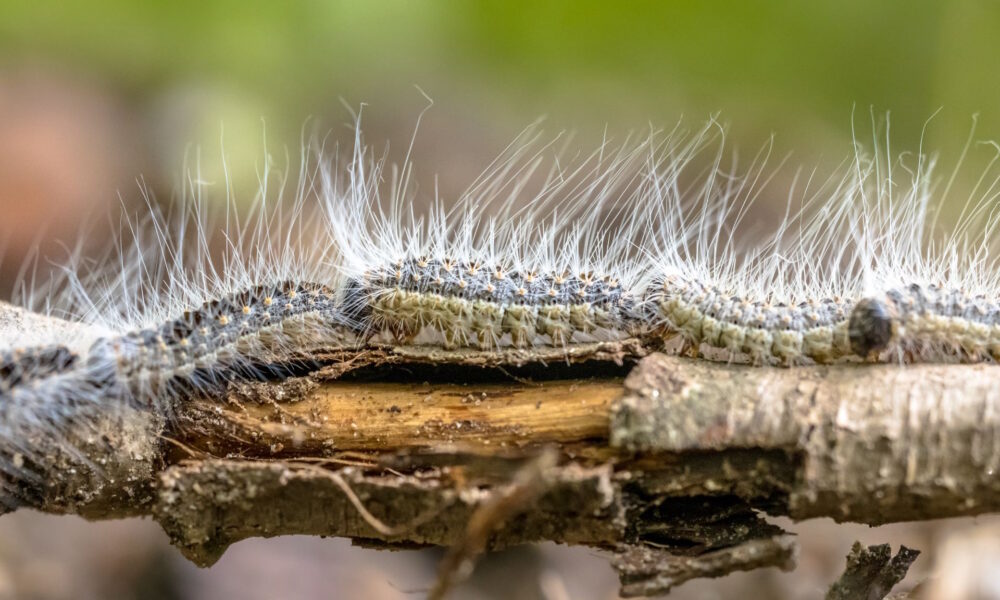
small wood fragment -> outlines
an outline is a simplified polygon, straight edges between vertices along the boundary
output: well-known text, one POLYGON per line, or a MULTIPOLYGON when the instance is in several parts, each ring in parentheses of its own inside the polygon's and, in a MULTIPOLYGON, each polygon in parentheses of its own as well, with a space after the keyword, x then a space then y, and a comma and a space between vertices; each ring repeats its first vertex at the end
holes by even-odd
POLYGON ((881 600, 889 594, 892 588, 904 578, 910 566, 921 552, 902 546, 894 557, 889 545, 885 544, 863 547, 860 542, 855 542, 847 558, 846 570, 831 587, 826 596, 826 600, 881 600))

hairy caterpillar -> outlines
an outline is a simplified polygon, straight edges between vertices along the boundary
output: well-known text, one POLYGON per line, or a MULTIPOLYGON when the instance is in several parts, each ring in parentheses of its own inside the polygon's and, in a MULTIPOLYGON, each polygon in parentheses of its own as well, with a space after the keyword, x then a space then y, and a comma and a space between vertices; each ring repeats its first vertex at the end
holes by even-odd
MULTIPOLYGON (((1000 360, 1000 307, 997 303, 1000 268, 996 235, 1000 218, 997 201, 1000 182, 995 172, 1000 147, 991 142, 984 144, 990 151, 988 163, 972 190, 970 200, 957 206, 961 209, 956 224, 944 236, 935 238, 931 235, 944 207, 948 206, 954 174, 940 190, 933 188, 933 180, 925 175, 934 167, 928 158, 917 163, 913 195, 923 200, 915 203, 909 198, 900 206, 889 206, 884 209, 887 216, 876 222, 882 236, 873 243, 872 255, 878 257, 866 266, 863 285, 850 319, 849 334, 853 354, 873 360, 895 362, 968 362, 1000 360)), ((962 155, 970 151, 972 135, 962 155)))
POLYGON ((849 167, 826 178, 797 178, 802 200, 796 212, 791 210, 764 240, 748 248, 738 248, 731 243, 754 186, 764 175, 751 169, 742 179, 725 180, 726 190, 699 200, 695 209, 670 211, 675 224, 661 227, 651 268, 661 274, 661 287, 647 294, 646 313, 683 337, 692 353, 700 347, 717 350, 701 356, 725 360, 744 357, 754 364, 794 364, 866 359, 893 362, 944 362, 997 360, 998 341, 996 292, 1000 274, 996 247, 998 176, 995 169, 999 155, 997 144, 987 143, 987 162, 950 229, 942 227, 951 189, 973 144, 972 132, 951 176, 944 180, 934 177, 936 157, 923 154, 891 156, 886 142, 884 152, 868 156, 859 150, 849 167), (724 217, 735 215, 735 226, 724 217))
POLYGON ((253 369, 256 365, 290 360, 279 353, 287 344, 279 342, 279 337, 290 337, 301 345, 310 336, 321 337, 330 344, 335 343, 340 335, 346 335, 346 323, 340 315, 331 290, 322 285, 299 282, 285 282, 275 285, 259 285, 207 303, 155 328, 132 331, 120 337, 99 339, 88 351, 90 356, 105 354, 118 365, 117 379, 128 382, 135 396, 162 396, 161 388, 178 379, 205 386, 211 381, 195 382, 194 377, 240 377, 240 370, 253 369))
MULTIPOLYGON (((933 228, 931 160, 918 155, 916 167, 898 177, 889 165, 906 166, 885 156, 859 154, 849 168, 830 177, 795 179, 780 223, 751 243, 740 240, 745 218, 769 184, 764 151, 742 173, 724 167, 721 129, 711 121, 698 131, 675 130, 615 146, 607 142, 590 155, 547 162, 550 147, 533 128, 523 133, 449 208, 435 196, 426 211, 413 208, 416 193, 409 161, 394 170, 367 149, 358 131, 348 161, 327 163, 323 153, 307 154, 289 199, 273 199, 267 169, 251 214, 227 220, 223 258, 212 256, 211 227, 197 174, 188 181, 189 198, 173 220, 155 213, 95 267, 73 263, 47 285, 25 290, 24 303, 93 327, 99 335, 4 352, 0 359, 0 464, 7 503, 16 502, 17 482, 37 475, 31 466, 45 463, 24 440, 43 434, 57 440, 67 427, 122 403, 169 415, 173 404, 192 390, 203 391, 222 381, 267 375, 271 367, 305 359, 311 348, 357 348, 372 343, 429 345, 444 348, 567 348, 587 341, 637 338, 652 349, 679 336, 691 352, 703 349, 707 358, 779 365, 859 359, 879 350, 900 347, 925 360, 994 358, 992 342, 953 344, 958 327, 924 327, 927 316, 968 322, 978 314, 920 298, 921 312, 912 310, 887 287, 872 290, 888 271, 925 291, 944 268, 986 288, 993 269, 987 250, 961 260, 968 236, 954 236, 941 248, 928 242, 933 228), (874 295, 890 299, 872 311, 874 295)), ((994 196, 989 183, 957 231, 967 232, 994 196)), ((987 316, 974 323, 980 336, 997 313, 982 303, 987 316)), ((278 196, 287 195, 287 178, 278 184, 278 196)))
MULTIPOLYGON (((656 208, 643 202, 649 191, 648 169, 661 153, 674 152, 677 170, 704 146, 704 131, 690 137, 679 131, 663 140, 649 138, 612 147, 610 143, 575 161, 545 163, 543 155, 551 143, 539 143, 539 132, 529 128, 447 209, 436 199, 425 214, 405 208, 409 172, 406 167, 395 176, 386 199, 378 187, 356 183, 367 161, 355 153, 352 171, 329 173, 323 178, 324 196, 340 199, 325 204, 332 238, 339 240, 340 268, 356 298, 347 313, 368 324, 370 335, 388 335, 396 342, 436 344, 446 348, 563 347, 580 342, 621 339, 642 334, 638 317, 647 272, 643 255, 649 215, 656 208)), ((381 179, 383 164, 375 164, 366 182, 381 179)))

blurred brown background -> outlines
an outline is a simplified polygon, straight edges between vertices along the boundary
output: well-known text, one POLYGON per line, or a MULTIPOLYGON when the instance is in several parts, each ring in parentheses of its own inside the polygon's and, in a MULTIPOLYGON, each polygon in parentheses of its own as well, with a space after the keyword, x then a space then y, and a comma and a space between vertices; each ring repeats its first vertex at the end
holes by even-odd
MULTIPOLYGON (((927 119, 941 107, 924 139, 925 146, 955 157, 968 135, 974 113, 980 113, 978 135, 989 138, 1000 131, 1000 78, 995 77, 1000 4, 986 1, 795 2, 614 3, 610 2, 196 2, 144 3, 115 0, 49 4, 0 0, 0 289, 9 289, 23 259, 40 243, 43 255, 59 255, 58 239, 71 239, 83 220, 116 204, 141 202, 139 179, 163 201, 176 191, 185 162, 199 152, 205 181, 222 181, 222 147, 235 188, 252 189, 266 152, 296 155, 305 129, 329 130, 334 139, 348 139, 349 107, 365 104, 365 135, 378 146, 391 140, 390 156, 401 159, 425 101, 415 84, 435 99, 413 148, 420 179, 428 187, 437 174, 444 197, 453 198, 521 128, 544 114, 548 131, 574 130, 581 148, 588 149, 604 135, 673 125, 681 115, 696 122, 720 111, 734 146, 752 153, 774 132, 776 156, 793 151, 792 163, 836 165, 850 151, 853 125, 870 137, 870 112, 889 112, 895 149, 916 149, 927 119)), ((419 597, 433 577, 436 552, 378 553, 352 548, 343 541, 293 538, 243 541, 210 570, 198 570, 183 561, 152 523, 138 521, 99 524, 21 513, 0 519, 0 598, 242 598, 419 597)), ((950 531, 975 528, 977 521, 868 529, 817 522, 800 525, 804 553, 797 573, 761 572, 683 586, 676 598, 770 597, 813 598, 833 580, 853 539, 910 544, 926 551, 905 582, 908 586, 934 569, 937 543, 950 531)), ((614 598, 615 581, 603 558, 588 550, 545 546, 502 553, 484 562, 458 598, 614 598)))

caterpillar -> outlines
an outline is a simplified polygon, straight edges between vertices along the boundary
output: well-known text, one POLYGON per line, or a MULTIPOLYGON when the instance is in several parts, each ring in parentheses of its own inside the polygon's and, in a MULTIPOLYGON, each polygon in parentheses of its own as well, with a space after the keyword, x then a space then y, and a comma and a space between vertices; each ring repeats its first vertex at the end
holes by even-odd
MULTIPOLYGON (((552 145, 539 140, 539 132, 531 128, 522 133, 448 209, 435 198, 426 214, 405 209, 409 173, 405 166, 385 199, 377 186, 357 184, 367 160, 357 152, 347 173, 325 173, 322 196, 339 200, 324 204, 331 237, 338 240, 339 270, 354 293, 347 312, 356 320, 366 321, 373 335, 389 334, 396 343, 427 343, 447 348, 562 347, 588 341, 617 340, 642 334, 639 313, 646 272, 642 255, 648 216, 656 207, 642 203, 651 184, 646 173, 659 154, 674 153, 676 170, 705 146, 704 131, 689 135, 679 131, 664 139, 627 140, 614 148, 608 141, 591 154, 546 165, 542 154, 552 145)), ((382 178, 382 163, 368 173, 368 181, 382 178)), ((359 137, 354 148, 364 148, 359 137)))
POLYGON ((711 121, 693 132, 680 127, 615 144, 606 140, 593 153, 567 157, 533 127, 526 130, 449 206, 434 195, 426 211, 413 208, 418 195, 409 158, 396 169, 366 146, 358 126, 349 155, 307 149, 298 173, 273 183, 269 166, 247 216, 228 206, 221 260, 213 251, 212 220, 199 173, 192 174, 173 218, 154 211, 125 228, 123 237, 95 264, 74 258, 47 284, 24 288, 20 303, 89 327, 96 334, 2 350, 0 365, 0 502, 17 505, 19 484, 42 473, 45 460, 25 440, 42 435, 56 445, 69 427, 122 405, 169 415, 184 395, 236 379, 270 376, 275 368, 309 359, 311 349, 362 348, 370 344, 415 345, 494 352, 507 348, 570 348, 583 342, 637 339, 650 350, 681 340, 685 351, 715 360, 787 365, 906 356, 923 360, 995 360, 998 311, 984 293, 969 300, 929 283, 944 272, 956 283, 994 284, 988 241, 996 221, 987 217, 995 182, 985 184, 950 240, 934 245, 933 160, 918 154, 915 169, 886 155, 857 153, 849 166, 825 178, 814 174, 794 178, 780 223, 748 243, 745 220, 771 182, 767 146, 742 170, 724 166, 723 128, 711 121), (962 259, 975 224, 984 232, 979 252, 962 259), (887 274, 912 280, 907 287, 876 286, 887 274))
MULTIPOLYGON (((879 257, 867 264, 848 328, 852 352, 857 356, 880 362, 914 363, 925 362, 978 362, 1000 360, 1000 307, 997 303, 997 287, 1000 282, 1000 268, 996 235, 1000 216, 997 203, 999 180, 994 169, 1000 156, 1000 148, 993 142, 983 143, 989 152, 986 166, 973 187, 970 199, 955 206, 960 209, 956 224, 936 239, 929 235, 939 219, 942 208, 949 206, 953 175, 939 190, 933 189, 932 179, 924 175, 934 167, 931 161, 919 163, 913 193, 925 200, 885 209, 888 215, 877 223, 882 235, 874 244, 873 256, 879 257)), ((970 151, 972 134, 961 156, 970 151)))

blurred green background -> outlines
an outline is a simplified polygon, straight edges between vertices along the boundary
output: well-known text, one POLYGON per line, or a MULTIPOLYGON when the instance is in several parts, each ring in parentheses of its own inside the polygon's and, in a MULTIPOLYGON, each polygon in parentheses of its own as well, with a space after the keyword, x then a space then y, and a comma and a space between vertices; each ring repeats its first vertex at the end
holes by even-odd
MULTIPOLYGON (((235 182, 255 183, 265 141, 271 154, 297 153, 304 130, 313 127, 346 138, 351 108, 366 104, 364 125, 369 141, 405 150, 424 100, 417 85, 435 100, 415 144, 418 174, 439 175, 443 192, 455 195, 524 126, 545 115, 547 130, 573 130, 584 149, 607 131, 614 137, 631 130, 672 126, 681 116, 695 122, 717 113, 729 124, 731 145, 752 153, 774 133, 779 157, 793 151, 793 165, 835 164, 850 152, 852 125, 870 139, 872 114, 890 113, 895 149, 916 149, 926 120, 942 107, 923 142, 947 155, 957 154, 970 129, 973 113, 981 113, 979 135, 991 137, 1000 125, 1000 80, 994 76, 1000 3, 975 1, 720 2, 267 2, 138 2, 99 0, 51 5, 3 0, 0 4, 0 144, 0 197, 5 205, 33 200, 38 214, 22 209, 21 237, 46 215, 76 215, 79 207, 137 195, 134 179, 141 174, 152 190, 168 197, 192 148, 200 149, 204 168, 217 174, 221 142, 235 182)), ((78 221, 62 217, 64 229, 78 221)))
POLYGON ((951 2, 908 1, 772 2, 319 2, 138 2, 99 0, 51 5, 5 0, 0 5, 0 90, 7 92, 32 76, 63 80, 67 100, 75 90, 108 105, 118 116, 116 145, 132 163, 116 185, 141 173, 157 182, 178 174, 185 149, 195 144, 212 156, 221 136, 235 173, 247 175, 260 156, 265 122, 269 149, 297 148, 306 118, 336 132, 350 117, 342 105, 368 104, 365 128, 371 141, 404 147, 424 100, 413 86, 420 85, 436 102, 417 147, 420 165, 460 187, 522 127, 544 114, 550 129, 573 129, 585 143, 603 133, 672 125, 681 115, 696 121, 720 112, 738 148, 756 148, 775 132, 779 154, 792 150, 803 165, 842 158, 849 150, 852 118, 866 126, 870 110, 890 113, 896 148, 915 148, 925 121, 943 106, 926 141, 934 148, 951 152, 966 138, 973 113, 982 113, 980 132, 989 136, 999 126, 1000 80, 995 76, 1000 3, 962 0, 951 2))
MULTIPOLYGON (((560 125, 578 127, 609 124, 613 128, 674 121, 680 113, 700 117, 720 109, 741 134, 776 131, 812 146, 847 133, 852 105, 891 111, 907 142, 913 142, 923 121, 942 105, 962 124, 972 112, 990 110, 1000 99, 1000 84, 996 77, 996 35, 1000 28, 1000 3, 972 1, 806 2, 448 2, 129 2, 122 0, 60 3, 58 7, 4 0, 0 24, 0 46, 6 67, 52 67, 100 82, 135 110, 150 109, 177 94, 198 94, 191 102, 200 120, 184 125, 206 127, 214 138, 219 119, 245 125, 265 116, 275 131, 294 139, 305 115, 340 115, 339 100, 372 103, 381 112, 413 112, 421 103, 409 86, 418 83, 441 104, 438 113, 488 129, 507 129, 546 114, 560 125)), ((984 112, 987 124, 997 118, 984 112)))
MULTIPOLYGON (((926 121, 939 110, 923 140, 926 147, 957 157, 970 131, 973 114, 980 113, 978 138, 995 138, 1000 130, 1000 81, 997 77, 1000 2, 965 0, 709 2, 437 2, 205 1, 135 2, 120 0, 48 3, 0 0, 0 237, 4 241, 1 284, 40 241, 71 237, 89 212, 141 199, 138 177, 160 198, 170 198, 192 149, 200 147, 208 178, 219 177, 220 142, 237 187, 254 187, 264 151, 296 155, 304 133, 316 128, 342 140, 350 137, 350 108, 365 104, 364 130, 375 145, 391 142, 390 156, 402 158, 425 100, 416 85, 434 99, 413 149, 424 187, 436 173, 446 196, 454 197, 526 125, 546 115, 546 131, 572 130, 585 151, 606 133, 619 138, 629 131, 672 126, 682 116, 695 123, 717 112, 730 126, 730 144, 751 155, 774 133, 777 156, 792 152, 792 164, 835 166, 851 152, 852 126, 870 140, 872 115, 891 113, 892 140, 896 150, 916 150, 926 121)), ((193 593, 192 580, 221 582, 182 564, 153 526, 108 529, 20 515, 0 518, 0 598, 13 597, 128 597, 128 578, 153 568, 171 573, 159 597, 215 597, 211 592, 193 593), (116 538, 127 552, 81 556, 78 549, 116 538), (58 544, 70 528, 76 538, 58 544)), ((308 541, 329 551, 297 584, 325 580, 329 564, 368 565, 382 592, 371 597, 411 597, 399 589, 423 585, 433 576, 433 558, 419 558, 400 585, 400 559, 353 550, 343 543, 308 541)), ((796 575, 749 574, 731 577, 728 589, 808 598, 841 567, 842 549, 838 544, 824 558, 810 557, 796 575)), ((603 562, 580 550, 573 559, 553 558, 544 565, 563 579, 574 597, 610 597, 615 582, 603 562)), ((276 547, 248 542, 219 565, 236 582, 259 563, 241 556, 276 547)), ((716 583, 679 589, 675 598, 700 597, 716 583)), ((259 577, 241 597, 272 597, 259 577)), ((498 588, 472 597, 507 597, 498 588)), ((358 575, 337 570, 340 585, 358 575)))

